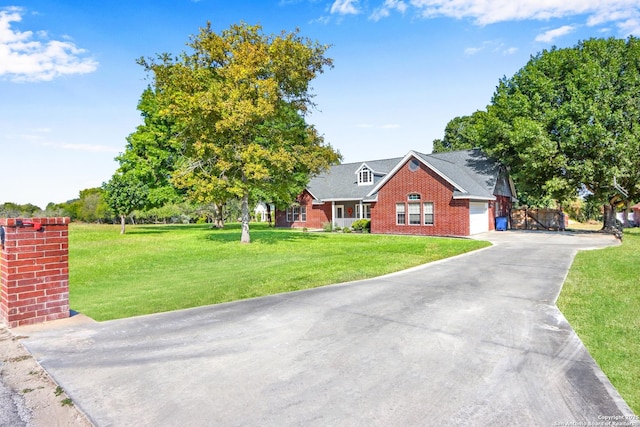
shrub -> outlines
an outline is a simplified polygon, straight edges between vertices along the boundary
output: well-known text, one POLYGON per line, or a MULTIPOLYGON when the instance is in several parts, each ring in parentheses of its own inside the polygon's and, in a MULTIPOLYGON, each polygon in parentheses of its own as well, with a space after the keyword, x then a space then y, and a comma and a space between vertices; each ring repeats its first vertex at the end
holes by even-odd
POLYGON ((331 232, 332 230, 332 224, 329 222, 326 222, 322 223, 322 228, 324 232, 331 232))
POLYGON ((370 232, 371 225, 371 221, 368 219, 359 219, 353 222, 352 226, 353 230, 365 232, 370 232))
POLYGON ((344 232, 342 233, 351 233, 352 231, 353 230, 349 227, 344 227, 342 231, 344 232))

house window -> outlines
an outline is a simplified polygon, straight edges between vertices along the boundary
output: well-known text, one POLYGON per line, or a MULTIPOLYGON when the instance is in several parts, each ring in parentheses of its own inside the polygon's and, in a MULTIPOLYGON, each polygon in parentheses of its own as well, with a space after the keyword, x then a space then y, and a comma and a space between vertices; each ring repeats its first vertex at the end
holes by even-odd
POLYGON ((287 222, 306 222, 306 206, 292 206, 286 210, 287 222))
POLYGON ((366 218, 370 219, 371 217, 371 206, 370 204, 366 204, 360 205, 361 204, 356 204, 356 218, 366 218), (361 205, 362 207, 362 216, 361 213, 361 205))
POLYGON ((413 193, 408 195, 408 200, 411 201, 421 200, 421 198, 420 194, 413 193))
POLYGON ((363 166, 358 173, 358 185, 368 185, 373 183, 373 173, 367 166, 363 166))
POLYGON ((427 225, 433 225, 434 223, 434 206, 433 202, 425 202, 423 206, 424 208, 424 224, 427 225))
POLYGON ((397 222, 395 222, 399 225, 405 225, 406 222, 405 205, 404 203, 397 203, 396 206, 396 214, 397 222))
POLYGON ((421 224, 420 217, 420 204, 418 203, 409 203, 408 205, 409 223, 411 225, 419 225, 421 224))

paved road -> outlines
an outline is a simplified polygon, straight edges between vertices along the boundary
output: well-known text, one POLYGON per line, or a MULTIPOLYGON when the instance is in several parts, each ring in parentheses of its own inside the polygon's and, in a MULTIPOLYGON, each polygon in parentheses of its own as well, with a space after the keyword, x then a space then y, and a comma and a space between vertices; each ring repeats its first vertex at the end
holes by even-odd
POLYGON ((291 426, 544 425, 567 422, 602 422, 602 417, 633 415, 599 369, 554 304, 576 250, 616 244, 612 237, 588 234, 505 232, 491 232, 478 237, 496 242, 491 248, 381 278, 221 305, 101 323, 84 323, 30 330, 24 344, 98 426, 200 426, 204 425, 291 426))

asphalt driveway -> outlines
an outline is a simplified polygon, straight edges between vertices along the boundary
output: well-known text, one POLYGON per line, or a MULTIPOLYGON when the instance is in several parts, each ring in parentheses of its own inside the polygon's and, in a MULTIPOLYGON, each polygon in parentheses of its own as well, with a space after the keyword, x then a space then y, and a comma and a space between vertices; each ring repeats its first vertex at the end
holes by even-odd
POLYGON ((520 232, 507 231, 476 236, 496 243, 491 248, 380 278, 220 305, 100 323, 79 321, 81 316, 34 328, 22 328, 16 332, 30 336, 22 342, 97 426, 266 426, 481 425, 503 426, 585 422, 603 422, 604 417, 631 416, 632 412, 607 380, 554 304, 572 259, 579 249, 598 248, 616 244, 614 237, 588 234, 520 232))

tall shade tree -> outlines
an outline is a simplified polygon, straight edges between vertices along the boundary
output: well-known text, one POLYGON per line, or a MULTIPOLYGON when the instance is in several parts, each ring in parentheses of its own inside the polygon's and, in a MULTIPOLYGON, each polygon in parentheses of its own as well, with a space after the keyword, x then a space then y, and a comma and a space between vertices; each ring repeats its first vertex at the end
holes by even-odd
MULTIPOLYGON (((580 192, 589 191, 591 199, 605 206, 604 228, 615 227, 615 205, 620 199, 637 200, 640 195, 640 40, 631 36, 628 40, 614 39, 592 39, 584 41, 571 48, 545 50, 535 56, 511 78, 502 78, 485 115, 476 115, 471 125, 477 133, 480 145, 489 153, 507 163, 520 190, 539 199, 550 197, 561 203, 574 199, 580 192)), ((464 134, 473 134, 467 129, 464 134)))
POLYGON ((478 147, 481 139, 480 134, 482 130, 481 126, 482 120, 487 113, 484 111, 478 111, 470 116, 464 116, 456 117, 450 121, 446 125, 443 139, 437 139, 433 141, 433 152, 435 153, 462 150, 470 149, 478 147))
POLYGON ((339 154, 326 144, 315 128, 305 122, 304 116, 313 105, 310 82, 327 67, 332 67, 332 60, 324 56, 328 47, 300 36, 298 32, 264 35, 260 26, 240 23, 216 35, 209 24, 186 44, 193 50, 174 59, 166 53, 154 59, 140 59, 140 64, 153 73, 156 90, 163 106, 162 113, 180 128, 179 139, 186 149, 182 164, 174 179, 177 185, 188 189, 191 196, 200 202, 220 203, 235 196, 241 200, 242 242, 249 243, 249 199, 252 193, 260 191, 278 195, 298 193, 312 174, 318 173, 339 160, 339 154))
POLYGON ((127 143, 125 151, 116 158, 120 165, 117 173, 133 175, 148 187, 147 200, 144 207, 151 208, 158 208, 168 204, 181 203, 184 199, 184 191, 177 189, 173 184, 171 179, 183 154, 183 145, 174 137, 178 132, 177 126, 160 114, 157 96, 153 89, 149 87, 142 93, 138 106, 140 112, 143 119, 143 124, 139 125, 134 132, 127 137, 127 143))

